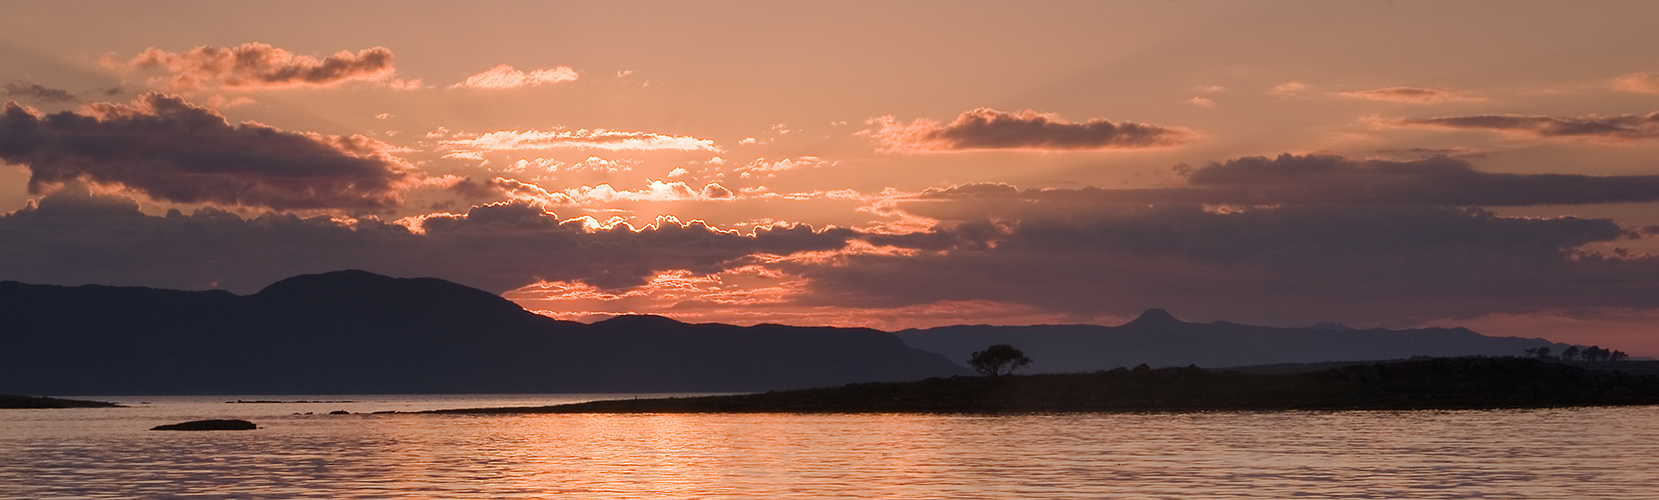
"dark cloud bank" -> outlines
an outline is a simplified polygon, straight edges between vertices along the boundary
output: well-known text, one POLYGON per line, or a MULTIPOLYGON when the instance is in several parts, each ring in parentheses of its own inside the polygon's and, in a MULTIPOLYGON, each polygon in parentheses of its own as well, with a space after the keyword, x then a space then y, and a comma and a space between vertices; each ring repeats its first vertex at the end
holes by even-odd
POLYGON ((1397 119, 1387 123, 1399 126, 1493 131, 1518 134, 1541 138, 1579 138, 1617 140, 1643 140, 1659 138, 1659 111, 1645 115, 1592 116, 1564 118, 1545 116, 1501 115, 1487 115, 1397 119))
POLYGON ((354 268, 395 275, 438 277, 498 292, 545 280, 578 280, 609 289, 637 286, 659 271, 681 269, 712 273, 745 262, 745 257, 757 253, 783 254, 840 248, 853 233, 847 230, 815 231, 807 227, 761 229, 751 236, 719 231, 696 222, 685 226, 669 223, 635 232, 627 228, 585 230, 580 223, 561 225, 554 215, 521 203, 477 206, 465 214, 428 217, 422 233, 367 217, 347 224, 329 217, 302 218, 291 214, 270 213, 249 219, 209 207, 188 215, 174 211, 162 217, 143 215, 134 200, 67 189, 46 197, 36 206, 0 218, 0 278, 46 284, 96 283, 201 289, 218 288, 247 293, 294 274, 354 268))
POLYGON ((1070 122, 1054 115, 1027 110, 1020 112, 1005 112, 987 108, 979 108, 962 113, 953 122, 943 125, 920 119, 909 126, 887 121, 876 135, 892 152, 932 152, 986 150, 1031 150, 1064 151, 1111 149, 1138 149, 1169 146, 1191 141, 1197 135, 1188 129, 1131 122, 1117 122, 1096 118, 1081 122, 1070 122))
POLYGON ((3 86, 4 91, 3 95, 10 97, 17 97, 42 102, 59 103, 74 102, 78 100, 74 95, 65 90, 47 87, 37 84, 22 85, 16 84, 7 84, 3 86))
POLYGON ((367 81, 387 79, 395 73, 392 51, 384 47, 375 47, 354 53, 343 51, 322 58, 300 55, 266 44, 255 42, 231 47, 214 47, 204 46, 177 53, 151 47, 125 62, 106 61, 107 65, 136 69, 163 68, 173 74, 168 86, 175 91, 194 91, 214 87, 251 90, 293 87, 329 87, 356 80, 367 81))
POLYGON ((427 216, 420 232, 367 217, 351 221, 272 214, 246 219, 215 209, 157 217, 140 214, 134 201, 65 188, 32 207, 0 218, 0 278, 54 284, 101 283, 252 291, 288 275, 354 268, 394 275, 439 277, 498 292, 540 281, 581 281, 613 291, 635 287, 662 271, 714 272, 757 264, 809 279, 800 305, 889 307, 949 300, 994 300, 1089 318, 1166 306, 1191 317, 1280 324, 1337 321, 1402 324, 1441 318, 1577 307, 1659 308, 1659 258, 1613 258, 1585 250, 1587 245, 1611 246, 1652 231, 1627 228, 1605 219, 1502 217, 1478 206, 1656 201, 1656 176, 1605 177, 1482 173, 1452 158, 1391 162, 1286 155, 1275 158, 1244 158, 1188 169, 1185 187, 1141 190, 1018 190, 1007 185, 981 184, 927 192, 899 205, 900 210, 940 220, 930 231, 896 235, 844 229, 770 228, 747 235, 669 222, 645 230, 583 228, 523 202, 481 205, 464 214, 427 216), (832 258, 771 261, 752 256, 837 251, 856 241, 907 250, 907 254, 852 252, 832 258))
POLYGON ((129 105, 96 102, 81 113, 64 112, 41 115, 10 102, 0 112, 0 161, 27 167, 30 171, 29 191, 37 194, 62 183, 83 182, 121 186, 160 200, 184 203, 208 203, 279 209, 376 209, 397 205, 401 185, 411 179, 407 166, 380 150, 381 144, 363 137, 320 136, 286 132, 252 122, 233 126, 211 109, 194 106, 175 96, 148 92, 129 105))
POLYGON ((1275 158, 1249 157, 1210 163, 1200 168, 1180 167, 1187 178, 1187 186, 1163 189, 1125 189, 1029 190, 1021 192, 1007 185, 971 185, 931 191, 924 198, 939 200, 1000 197, 1031 201, 1107 203, 1186 203, 1264 205, 1295 204, 1345 205, 1514 206, 1640 202, 1659 201, 1659 175, 1617 176, 1595 176, 1568 174, 1516 174, 1479 172, 1466 160, 1443 157, 1409 161, 1356 160, 1334 155, 1284 155, 1275 158))

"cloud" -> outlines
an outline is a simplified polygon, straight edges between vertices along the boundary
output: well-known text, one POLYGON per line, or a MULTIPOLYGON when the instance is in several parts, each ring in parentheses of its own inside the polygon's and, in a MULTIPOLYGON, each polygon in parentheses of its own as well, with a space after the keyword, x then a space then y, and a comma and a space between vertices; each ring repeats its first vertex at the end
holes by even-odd
POLYGON ((604 129, 508 130, 464 136, 457 134, 458 138, 440 141, 444 147, 455 150, 512 151, 562 149, 592 149, 614 151, 721 151, 712 140, 686 136, 677 136, 648 132, 608 130, 604 129))
POLYGON ((733 169, 734 172, 749 175, 762 175, 771 176, 778 172, 805 169, 809 169, 835 165, 836 162, 827 161, 815 156, 801 156, 792 159, 786 158, 773 162, 769 162, 764 158, 758 158, 743 166, 733 169))
POLYGON ((863 237, 872 244, 920 249, 913 253, 844 254, 831 264, 809 261, 779 263, 777 269, 809 281, 801 301, 846 307, 895 307, 951 301, 979 300, 1024 305, 1079 317, 1130 315, 1147 307, 1166 307, 1194 317, 1277 324, 1301 324, 1333 320, 1394 324, 1547 307, 1659 308, 1659 258, 1608 259, 1577 251, 1586 244, 1620 241, 1632 235, 1610 220, 1508 218, 1478 209, 1390 206, 1288 206, 1231 211, 1208 210, 1195 204, 1084 212, 1069 204, 1043 200, 1024 203, 1026 211, 1014 216, 990 210, 941 221, 927 232, 863 237))
POLYGON ((38 84, 23 85, 13 84, 5 84, 4 89, 4 96, 15 97, 50 103, 59 103, 74 102, 78 100, 74 95, 65 90, 45 87, 38 84))
POLYGON ((467 77, 464 81, 450 86, 451 89, 461 88, 482 89, 506 89, 553 84, 578 80, 579 74, 568 66, 560 66, 555 68, 539 69, 528 72, 521 71, 509 65, 502 64, 480 73, 467 77))
POLYGON ((408 166, 388 153, 385 144, 360 136, 332 136, 286 132, 253 122, 233 126, 211 109, 194 106, 179 97, 152 92, 140 96, 130 105, 94 102, 78 113, 66 112, 43 115, 10 102, 0 112, 0 160, 30 169, 29 191, 37 194, 63 183, 84 182, 123 187, 158 200, 185 203, 209 203, 280 209, 375 209, 397 205, 400 188, 413 177, 408 166))
POLYGON ((268 213, 249 219, 208 207, 187 215, 174 211, 164 216, 144 216, 131 200, 64 190, 45 197, 38 205, 0 217, 0 277, 34 283, 142 285, 194 289, 219 288, 245 294, 293 274, 353 268, 401 276, 434 276, 498 292, 544 281, 578 281, 608 291, 640 286, 661 272, 682 270, 701 275, 747 265, 752 255, 789 255, 801 252, 833 251, 844 246, 852 233, 843 229, 817 230, 807 226, 769 226, 745 234, 663 216, 641 228, 622 223, 602 224, 586 217, 563 219, 526 203, 502 203, 478 206, 459 214, 433 214, 410 221, 419 230, 370 218, 345 219, 268 213))
POLYGON ((1207 165, 1188 174, 1189 187, 1208 203, 1261 204, 1343 204, 1469 206, 1517 206, 1567 204, 1584 204, 1659 201, 1659 175, 1597 176, 1570 174, 1520 174, 1479 172, 1468 161, 1441 156, 1409 161, 1357 160, 1331 155, 1282 155, 1275 158, 1247 157, 1207 165))
MULTIPOLYGON (((436 213, 392 224, 369 217, 355 219, 268 214, 249 219, 211 208, 157 217, 140 213, 134 200, 66 188, 0 220, 0 276, 31 282, 69 284, 96 283, 251 291, 290 274, 352 268, 403 276, 435 276, 498 292, 551 282, 565 292, 599 298, 645 293, 673 310, 701 311, 762 306, 804 318, 831 318, 840 312, 921 311, 956 303, 1028 317, 1077 320, 1130 315, 1149 307, 1168 307, 1187 317, 1289 325, 1326 321, 1398 324, 1535 310, 1589 307, 1659 309, 1659 257, 1604 257, 1581 249, 1636 238, 1638 232, 1603 219, 1504 217, 1485 210, 1430 206, 1290 205, 1224 210, 1174 203, 1080 210, 1062 196, 1019 200, 1021 211, 1007 212, 996 198, 1022 194, 1010 185, 978 185, 959 188, 961 210, 912 233, 765 225, 745 234, 666 216, 641 226, 586 217, 560 218, 540 205, 523 201, 475 206, 463 213, 436 213)), ((698 196, 718 197, 721 188, 705 187, 698 196)), ((933 311, 941 321, 958 321, 946 312, 933 311)))
POLYGON ((1398 86, 1368 90, 1339 92, 1335 95, 1345 98, 1414 104, 1437 104, 1453 102, 1477 102, 1485 100, 1481 98, 1467 96, 1460 92, 1439 89, 1398 86))
POLYGON ((656 202, 719 201, 736 199, 734 193, 718 183, 707 183, 700 189, 681 181, 648 180, 642 189, 618 189, 609 184, 586 185, 556 190, 551 190, 536 184, 513 179, 499 177, 489 181, 488 186, 499 190, 501 194, 513 199, 548 206, 591 206, 621 203, 656 202))
POLYGON ((988 108, 979 108, 962 113, 951 123, 942 125, 932 120, 918 119, 907 125, 887 116, 870 120, 881 127, 871 134, 883 144, 883 151, 905 153, 931 153, 983 150, 1068 151, 1145 149, 1178 145, 1195 139, 1197 134, 1188 129, 1129 122, 1112 122, 1098 117, 1079 123, 1069 122, 1055 115, 1028 110, 1017 112, 1004 112, 988 108))
POLYGON ((1488 115, 1421 118, 1375 119, 1376 123, 1389 126, 1493 131, 1531 138, 1562 138, 1619 141, 1643 140, 1659 138, 1659 111, 1645 115, 1589 116, 1569 118, 1542 116, 1504 115, 1488 115))
POLYGON ((1196 96, 1186 101, 1189 103, 1196 106, 1207 108, 1213 107, 1217 104, 1213 100, 1200 96, 1196 96))
POLYGON ((1333 155, 1281 155, 1275 158, 1249 157, 1210 163, 1200 168, 1180 167, 1177 172, 1187 177, 1185 186, 1141 189, 1036 189, 1021 191, 1007 184, 972 184, 929 190, 917 195, 908 203, 937 205, 964 200, 1000 200, 1011 207, 1032 202, 1067 203, 1082 211, 1084 206, 1167 204, 1253 205, 1372 205, 1460 207, 1471 206, 1521 206, 1642 202, 1659 202, 1659 175, 1595 176, 1572 174, 1519 174, 1480 172, 1469 161, 1441 156, 1403 161, 1353 159, 1333 155))
POLYGON ((1617 90, 1634 93, 1651 94, 1659 94, 1659 77, 1651 74, 1637 73, 1618 78, 1612 81, 1612 87, 1617 90))
POLYGON ((1298 95, 1306 90, 1307 86, 1303 83, 1296 81, 1292 81, 1277 85, 1270 90, 1270 93, 1282 96, 1291 96, 1298 95))
POLYGON ((330 87, 353 81, 383 82, 391 79, 395 72, 392 51, 384 47, 374 47, 353 53, 344 51, 322 58, 296 54, 264 43, 252 42, 229 48, 203 46, 177 53, 151 47, 127 61, 106 57, 103 62, 106 67, 130 69, 162 68, 171 74, 171 78, 162 78, 151 82, 174 92, 192 92, 217 88, 244 90, 256 90, 309 87, 313 88, 330 87))

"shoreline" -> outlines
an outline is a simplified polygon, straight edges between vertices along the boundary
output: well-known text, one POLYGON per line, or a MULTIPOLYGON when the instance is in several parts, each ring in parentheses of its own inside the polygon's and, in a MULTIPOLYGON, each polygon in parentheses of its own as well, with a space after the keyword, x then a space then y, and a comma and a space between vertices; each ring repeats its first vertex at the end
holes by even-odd
POLYGON ((1469 358, 1439 358, 1360 365, 1302 373, 1272 374, 1210 371, 1198 368, 1122 369, 1090 373, 936 378, 912 382, 882 382, 740 395, 599 401, 549 406, 447 409, 418 412, 432 414, 624 413, 966 413, 984 414, 1086 412, 1332 411, 1486 410, 1608 406, 1659 405, 1659 376, 1630 374, 1617 370, 1597 370, 1530 359, 1473 357, 1469 358))

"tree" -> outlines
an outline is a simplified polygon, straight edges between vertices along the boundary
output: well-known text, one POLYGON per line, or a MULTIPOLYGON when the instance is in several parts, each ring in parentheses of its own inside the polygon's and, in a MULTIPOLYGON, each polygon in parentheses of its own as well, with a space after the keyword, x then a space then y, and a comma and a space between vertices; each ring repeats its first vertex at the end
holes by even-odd
POLYGON ((1581 349, 1577 346, 1571 346, 1562 352, 1560 356, 1563 360, 1572 361, 1580 355, 1581 349))
POLYGON ((1000 376, 1010 374, 1016 369, 1029 365, 1032 361, 1021 351, 1008 344, 998 344, 987 347, 985 350, 973 352, 967 363, 977 371, 985 376, 1000 376))

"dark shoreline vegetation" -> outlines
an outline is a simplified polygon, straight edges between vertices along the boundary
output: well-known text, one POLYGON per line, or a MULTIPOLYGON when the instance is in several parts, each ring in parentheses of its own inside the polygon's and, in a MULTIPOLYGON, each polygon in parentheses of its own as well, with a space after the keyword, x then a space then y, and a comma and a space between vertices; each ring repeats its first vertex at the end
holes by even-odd
POLYGON ((1207 370, 1195 367, 1152 369, 1144 367, 1087 373, 934 378, 914 382, 850 384, 838 387, 724 396, 599 401, 553 406, 455 409, 421 412, 447 414, 561 413, 883 413, 1142 412, 1147 411, 1491 409, 1659 404, 1659 374, 1633 374, 1617 369, 1595 369, 1519 357, 1466 357, 1421 359, 1349 366, 1301 373, 1253 373, 1207 370))
POLYGON ((93 408, 122 407, 122 405, 106 402, 44 397, 0 394, 0 409, 45 409, 68 408, 93 408))

